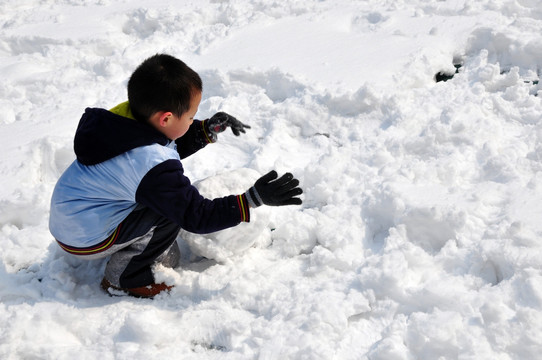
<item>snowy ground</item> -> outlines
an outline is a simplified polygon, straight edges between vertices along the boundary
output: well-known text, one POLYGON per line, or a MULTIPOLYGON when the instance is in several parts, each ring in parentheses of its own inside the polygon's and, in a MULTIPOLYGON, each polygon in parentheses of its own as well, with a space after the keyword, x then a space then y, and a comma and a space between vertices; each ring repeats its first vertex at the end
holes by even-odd
POLYGON ((0 258, 0 359, 538 359, 542 351, 542 83, 542 6, 540 0, 336 0, 200 0, 196 1, 136 0, 0 0, 0 258), (246 136, 221 135, 218 142, 183 162, 192 180, 227 193, 245 191, 251 177, 271 170, 291 171, 301 180, 305 193, 302 207, 256 209, 258 221, 235 232, 182 242, 183 266, 173 270, 158 269, 160 276, 176 286, 171 294, 152 300, 107 297, 99 287, 104 263, 75 261, 59 251, 48 231, 49 200, 55 181, 74 158, 71 138, 86 106, 109 108, 126 99, 125 85, 130 74, 145 57, 164 51, 187 61, 204 79, 203 99, 198 117, 203 119, 222 109, 253 126, 246 136), (437 72, 452 74, 460 63, 459 73, 447 82, 434 82, 437 72), (215 260, 194 262, 200 254, 215 260))

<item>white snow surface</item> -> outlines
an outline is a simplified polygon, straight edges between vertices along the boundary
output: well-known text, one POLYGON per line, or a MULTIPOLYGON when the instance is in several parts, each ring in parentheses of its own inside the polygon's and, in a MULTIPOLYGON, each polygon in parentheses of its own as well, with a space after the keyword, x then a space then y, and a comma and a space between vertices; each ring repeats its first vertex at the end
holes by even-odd
POLYGON ((540 359, 542 352, 542 84, 542 4, 540 0, 228 0, 16 0, 0 0, 0 359, 476 359, 540 359), (304 205, 254 210, 259 220, 229 233, 179 241, 184 256, 177 269, 156 268, 158 278, 176 286, 171 293, 151 300, 107 296, 99 287, 105 261, 83 262, 61 252, 48 231, 49 201, 56 180, 75 157, 71 146, 75 129, 85 107, 110 108, 126 99, 126 81, 139 62, 156 53, 172 53, 200 73, 205 84, 198 119, 225 110, 253 127, 243 137, 222 133, 218 141, 182 162, 190 178, 211 190, 236 194, 269 170, 290 171, 302 181, 304 205), (454 73, 456 63, 462 66, 448 82, 435 82, 437 72, 454 73))

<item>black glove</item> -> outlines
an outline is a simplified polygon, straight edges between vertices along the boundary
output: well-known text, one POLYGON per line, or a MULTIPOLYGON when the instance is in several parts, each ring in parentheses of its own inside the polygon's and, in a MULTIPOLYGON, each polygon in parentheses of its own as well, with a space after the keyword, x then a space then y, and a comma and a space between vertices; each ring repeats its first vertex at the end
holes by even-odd
POLYGON ((222 112, 218 112, 209 119, 205 121, 205 126, 209 137, 211 138, 212 142, 217 142, 217 134, 224 131, 227 127, 231 127, 233 134, 239 137, 240 133, 245 133, 245 128, 250 128, 250 126, 244 124, 238 120, 234 117, 226 113, 222 112))
POLYGON ((263 204, 272 206, 295 205, 303 204, 301 198, 294 197, 303 193, 302 189, 298 187, 299 181, 293 177, 292 173, 287 173, 278 179, 277 172, 273 170, 256 181, 255 185, 248 190, 245 195, 251 207, 257 207, 263 204))

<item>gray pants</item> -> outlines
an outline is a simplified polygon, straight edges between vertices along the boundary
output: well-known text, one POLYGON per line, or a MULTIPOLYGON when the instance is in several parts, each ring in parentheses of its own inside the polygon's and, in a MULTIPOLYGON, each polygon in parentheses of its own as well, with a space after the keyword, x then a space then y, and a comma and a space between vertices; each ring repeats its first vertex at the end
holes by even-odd
POLYGON ((132 288, 146 286, 155 282, 152 270, 153 264, 160 263, 168 267, 176 267, 180 259, 180 253, 176 238, 180 229, 179 225, 163 217, 146 207, 137 207, 117 228, 118 234, 112 245, 104 250, 83 255, 64 249, 81 259, 91 260, 111 256, 105 268, 105 278, 114 286, 125 288, 132 288))

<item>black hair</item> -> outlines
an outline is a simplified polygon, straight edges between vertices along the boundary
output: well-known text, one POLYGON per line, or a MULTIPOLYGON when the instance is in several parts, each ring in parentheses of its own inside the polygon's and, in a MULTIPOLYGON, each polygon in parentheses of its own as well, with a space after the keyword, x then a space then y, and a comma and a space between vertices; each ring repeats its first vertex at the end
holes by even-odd
POLYGON ((137 120, 147 122, 153 114, 159 111, 170 111, 178 117, 189 110, 191 98, 194 94, 202 91, 202 82, 200 76, 193 70, 180 60, 170 55, 164 54, 157 54, 142 62, 131 76, 128 83, 128 99, 132 113, 137 120))

